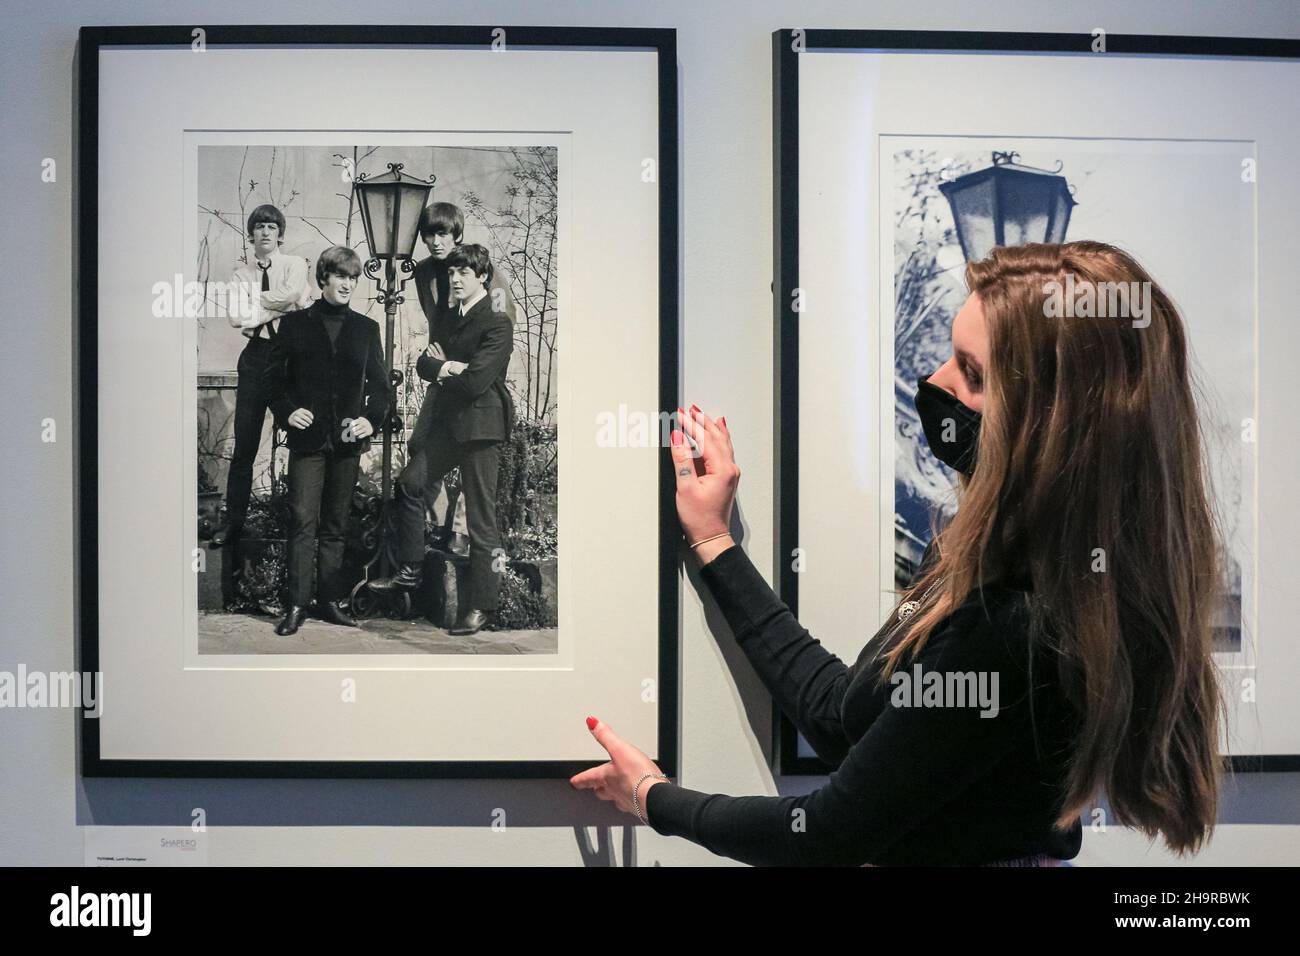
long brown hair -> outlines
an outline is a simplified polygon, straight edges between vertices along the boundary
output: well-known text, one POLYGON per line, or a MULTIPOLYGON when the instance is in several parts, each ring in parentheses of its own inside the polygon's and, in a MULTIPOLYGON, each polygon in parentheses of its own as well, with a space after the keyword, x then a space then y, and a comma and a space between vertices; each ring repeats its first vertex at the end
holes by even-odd
POLYGON ((1198 850, 1215 826, 1222 759, 1218 753, 1218 722, 1224 709, 1212 656, 1210 615, 1221 581, 1220 539, 1192 388, 1185 328, 1174 303, 1129 254, 1102 242, 1080 241, 994 249, 988 258, 967 265, 966 282, 983 307, 989 339, 989 362, 974 473, 960 479, 959 509, 936 537, 937 558, 906 591, 912 599, 942 581, 885 659, 882 679, 923 647, 934 628, 979 586, 1006 576, 1029 579, 1032 640, 1054 651, 1058 676, 1075 723, 1058 827, 1069 827, 1103 789, 1118 823, 1135 827, 1179 853, 1198 850), (1107 300, 1108 283, 1148 283, 1150 299, 1146 315, 1134 319, 1135 299, 1125 315, 1082 315, 1084 300, 1060 318, 1063 290, 1107 300))

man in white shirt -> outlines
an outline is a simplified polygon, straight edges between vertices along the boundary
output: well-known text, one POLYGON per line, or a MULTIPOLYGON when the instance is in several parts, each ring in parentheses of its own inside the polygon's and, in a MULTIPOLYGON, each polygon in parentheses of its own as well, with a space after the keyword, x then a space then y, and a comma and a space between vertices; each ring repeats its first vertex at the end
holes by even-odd
POLYGON ((229 316, 231 326, 240 329, 247 341, 238 361, 238 379, 234 420, 234 446, 227 478, 225 521, 212 535, 211 547, 220 547, 237 537, 243 526, 251 493, 253 466, 261 441, 268 405, 263 376, 280 319, 286 314, 309 305, 306 261, 300 257, 281 254, 279 247, 284 240, 286 221, 280 210, 272 204, 263 204, 254 209, 248 218, 247 231, 252 253, 250 261, 236 268, 234 279, 256 293, 250 297, 254 304, 252 317, 229 316))

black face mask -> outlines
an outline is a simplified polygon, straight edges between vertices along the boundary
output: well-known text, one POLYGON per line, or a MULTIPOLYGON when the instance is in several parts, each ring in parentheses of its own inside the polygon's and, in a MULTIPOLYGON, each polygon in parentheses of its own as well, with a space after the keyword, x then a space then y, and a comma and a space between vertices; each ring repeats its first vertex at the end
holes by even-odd
POLYGON ((935 457, 955 470, 968 476, 973 475, 981 415, 968 407, 947 391, 930 383, 928 375, 919 378, 915 404, 927 440, 935 457))

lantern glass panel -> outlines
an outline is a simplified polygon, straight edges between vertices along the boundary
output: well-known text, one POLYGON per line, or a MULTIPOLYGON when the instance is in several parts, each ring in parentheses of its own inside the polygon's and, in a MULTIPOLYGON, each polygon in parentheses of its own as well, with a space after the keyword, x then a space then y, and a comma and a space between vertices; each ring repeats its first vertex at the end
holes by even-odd
POLYGON ((398 224, 396 255, 402 258, 410 258, 415 246, 419 217, 429 192, 429 185, 421 183, 412 183, 400 185, 400 216, 398 224))
POLYGON ((969 262, 984 258, 996 243, 995 223, 996 207, 996 195, 993 177, 987 176, 948 192, 964 255, 969 262))
POLYGON ((1031 242, 1042 242, 1046 239, 1049 215, 1054 203, 1052 193, 1057 192, 1057 186, 1049 179, 1032 174, 1019 174, 1014 177, 1006 175, 1001 184, 1000 208, 1003 219, 1003 245, 1008 246, 1018 246, 1031 242))
POLYGON ((1060 187, 1053 198, 1052 205, 1052 214, 1048 229, 1047 242, 1056 243, 1064 242, 1072 208, 1072 201, 1066 189, 1060 187))
POLYGON ((367 238, 371 246, 372 255, 383 258, 391 255, 392 238, 391 234, 393 218, 396 206, 394 186, 386 185, 364 186, 358 189, 369 229, 367 238))

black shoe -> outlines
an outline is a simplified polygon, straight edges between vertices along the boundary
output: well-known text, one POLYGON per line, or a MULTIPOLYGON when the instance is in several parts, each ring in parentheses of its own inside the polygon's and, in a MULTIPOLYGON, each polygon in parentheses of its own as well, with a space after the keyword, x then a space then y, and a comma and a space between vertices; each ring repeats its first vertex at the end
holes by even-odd
POLYGON ((370 581, 368 586, 374 591, 411 590, 418 588, 422 581, 422 565, 417 563, 407 563, 403 562, 396 573, 391 576, 370 581))
POLYGON ((214 530, 209 540, 209 548, 216 549, 223 547, 229 542, 238 536, 239 529, 227 524, 223 524, 214 530))
POLYGON ((341 602, 318 602, 317 609, 319 618, 324 621, 341 626, 350 627, 358 627, 357 622, 342 609, 341 602))
POLYGON ((461 623, 448 632, 453 635, 468 635, 476 633, 487 623, 487 614, 483 611, 476 609, 470 609, 463 618, 461 623))
POLYGON ((308 616, 308 608, 304 606, 291 605, 284 617, 275 628, 275 634, 282 636, 288 636, 296 633, 308 616))

